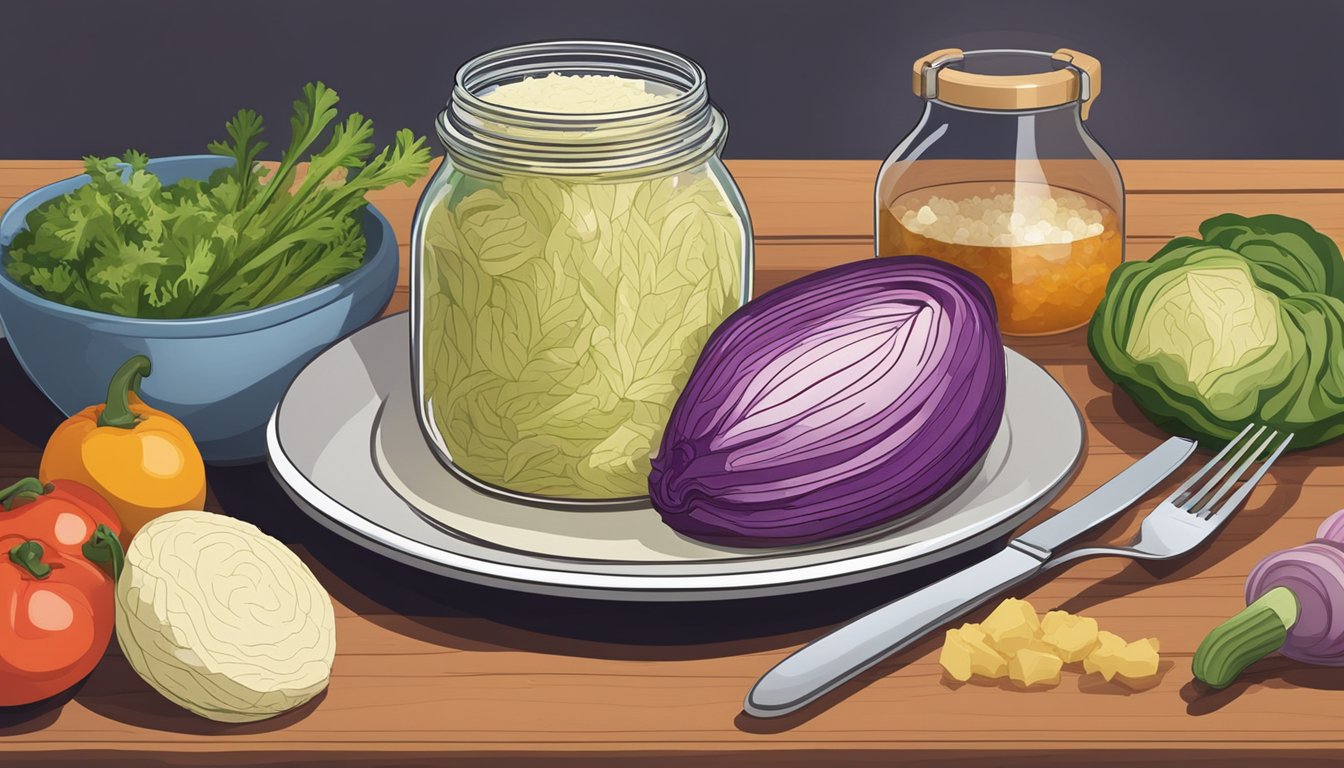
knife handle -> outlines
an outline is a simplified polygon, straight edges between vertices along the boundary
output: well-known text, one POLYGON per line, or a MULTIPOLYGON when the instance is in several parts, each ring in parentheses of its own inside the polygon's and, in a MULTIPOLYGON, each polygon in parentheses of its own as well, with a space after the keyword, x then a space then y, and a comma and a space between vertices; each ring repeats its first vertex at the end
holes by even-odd
POLYGON ((1005 589, 1026 580, 1045 568, 1042 560, 1016 548, 1010 547, 985 560, 874 610, 814 641, 787 657, 763 676, 750 691, 744 704, 744 710, 751 715, 765 718, 785 715, 805 706, 889 656, 906 648, 943 624, 964 614, 1005 589))

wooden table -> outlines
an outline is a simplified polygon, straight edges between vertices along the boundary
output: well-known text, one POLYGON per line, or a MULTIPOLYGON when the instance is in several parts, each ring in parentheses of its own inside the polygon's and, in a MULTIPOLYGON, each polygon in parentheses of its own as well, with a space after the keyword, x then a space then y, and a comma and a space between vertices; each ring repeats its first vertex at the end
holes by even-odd
MULTIPOLYGON (((937 577, 972 558, 868 585, 795 598, 677 606, 622 605, 520 596, 431 577, 357 549, 306 519, 260 466, 211 470, 211 509, 252 520, 299 551, 336 601, 339 649, 330 689, 313 704, 273 720, 247 725, 214 724, 172 707, 140 681, 115 648, 85 683, 60 700, 0 714, 0 757, 25 765, 97 759, 135 765, 268 764, 379 765, 392 764, 632 766, 680 764, 692 756, 735 765, 782 766, 909 763, 1017 765, 1186 761, 1221 766, 1273 759, 1332 765, 1344 752, 1344 670, 1312 669, 1278 659, 1261 662, 1226 692, 1208 694, 1190 683, 1190 655, 1208 628, 1241 607, 1244 575, 1264 554, 1309 539, 1320 519, 1344 505, 1344 442, 1283 458, 1213 545, 1194 557, 1158 568, 1111 560, 1087 562, 1025 588, 1037 608, 1084 611, 1124 637, 1158 636, 1165 661, 1160 685, 1140 693, 1070 674, 1053 690, 1023 693, 996 686, 950 684, 941 679, 933 638, 873 671, 802 715, 778 721, 757 721, 741 713, 741 699, 759 674, 823 629, 937 577)), ((1122 162, 1128 188, 1128 258, 1145 258, 1170 237, 1193 232, 1204 217, 1224 211, 1294 213, 1344 241, 1344 162, 1122 162)), ((818 267, 870 256, 873 162, 732 162, 757 226, 758 285, 765 288, 818 267)), ((1058 378, 1087 419, 1086 456, 1071 483, 1042 516, 1074 502, 1162 439, 1123 395, 1115 395, 1077 334, 1009 342, 1058 378)), ((41 446, 60 416, 26 380, 7 348, 0 349, 0 481, 35 472, 41 446)), ((0 161, 0 209, 31 188, 76 172, 77 163, 0 161)), ((398 228, 403 249, 418 189, 397 189, 374 200, 398 228)), ((1125 537, 1151 500, 1100 535, 1107 540, 1125 537)), ((392 308, 405 307, 405 280, 392 308)))

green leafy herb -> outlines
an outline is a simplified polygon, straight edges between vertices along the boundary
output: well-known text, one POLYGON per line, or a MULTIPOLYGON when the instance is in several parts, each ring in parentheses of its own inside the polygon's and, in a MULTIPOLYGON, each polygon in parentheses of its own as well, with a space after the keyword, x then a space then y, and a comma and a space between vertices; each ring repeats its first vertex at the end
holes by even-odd
POLYGON ((321 83, 311 83, 293 106, 291 139, 273 174, 256 161, 264 148, 262 117, 250 110, 241 110, 226 124, 227 140, 210 143, 209 151, 235 160, 233 166, 216 171, 209 179, 185 179, 166 187, 146 167, 148 157, 132 150, 120 158, 84 158, 89 183, 32 211, 9 249, 7 274, 34 293, 72 307, 125 316, 162 319, 210 316, 248 310, 293 298, 329 283, 361 265, 366 247, 358 214, 366 204, 365 193, 399 183, 411 184, 426 173, 430 157, 424 141, 403 128, 390 146, 374 154, 372 121, 356 112, 337 123, 338 94, 321 83), (322 149, 311 151, 330 126, 330 138, 322 149))

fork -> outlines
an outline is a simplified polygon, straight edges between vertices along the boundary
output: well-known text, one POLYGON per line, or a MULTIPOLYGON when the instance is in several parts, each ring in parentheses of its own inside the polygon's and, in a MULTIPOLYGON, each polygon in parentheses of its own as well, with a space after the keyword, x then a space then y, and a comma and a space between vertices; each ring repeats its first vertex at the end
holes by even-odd
POLYGON ((1235 512, 1294 437, 1275 431, 1261 442, 1266 426, 1248 425, 1204 466, 1194 473, 1142 520, 1139 535, 1125 546, 1089 546, 1055 553, 1067 542, 1127 507, 1138 496, 1128 496, 1129 501, 1092 501, 1094 496, 1112 498, 1106 490, 1140 468, 1138 463, 1083 500, 1011 541, 1006 549, 943 580, 880 607, 819 638, 780 662, 758 681, 746 698, 743 710, 756 717, 775 717, 797 711, 894 653, 905 649, 933 630, 972 609, 994 595, 1050 569, 1089 557, 1118 556, 1141 560, 1168 560, 1187 554, 1211 538, 1235 512), (1268 451, 1260 466, 1234 491, 1237 482, 1268 451))
POLYGON ((1279 440, 1280 432, 1274 431, 1242 461, 1242 457, 1256 444, 1267 427, 1249 424, 1207 463, 1184 482, 1143 519, 1138 536, 1127 545, 1084 547, 1065 552, 1044 562, 1046 570, 1083 559, 1101 556, 1127 557, 1138 560, 1165 560, 1179 557, 1193 550, 1210 538, 1233 514, 1292 440, 1293 434, 1287 433, 1279 440), (1273 450, 1250 477, 1234 492, 1227 494, 1240 478, 1271 445, 1273 450), (1216 473, 1198 488, 1193 487, 1214 469, 1216 473), (1235 447, 1236 452, 1224 461, 1235 447), (1254 428, 1256 433, 1245 438, 1254 428))

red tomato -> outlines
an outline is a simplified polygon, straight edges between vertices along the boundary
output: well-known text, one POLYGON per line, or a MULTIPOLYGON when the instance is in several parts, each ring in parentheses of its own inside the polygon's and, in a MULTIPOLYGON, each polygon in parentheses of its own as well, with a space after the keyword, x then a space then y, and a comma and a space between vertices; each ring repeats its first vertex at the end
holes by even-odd
POLYGON ((0 604, 0 706, 26 705, 60 693, 89 675, 105 652, 115 625, 114 579, 89 557, 112 559, 119 566, 120 550, 113 556, 108 550, 122 527, 106 501, 84 485, 60 480, 45 487, 34 478, 28 478, 0 492, 0 604))

